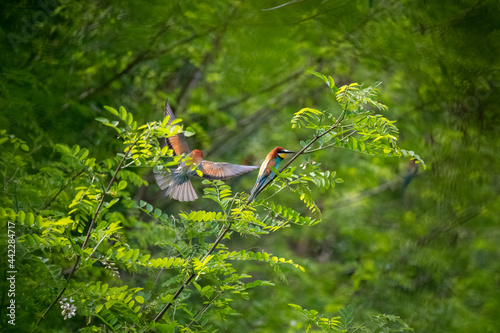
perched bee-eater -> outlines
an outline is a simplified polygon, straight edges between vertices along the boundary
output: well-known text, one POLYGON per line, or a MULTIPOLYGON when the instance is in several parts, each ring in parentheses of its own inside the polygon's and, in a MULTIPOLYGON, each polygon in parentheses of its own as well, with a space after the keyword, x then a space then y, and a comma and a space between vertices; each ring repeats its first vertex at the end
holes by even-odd
MULTIPOLYGON (((175 169, 155 171, 155 178, 161 190, 166 190, 165 196, 181 201, 192 201, 197 199, 198 197, 189 179, 192 176, 197 176, 197 169, 203 173, 202 178, 223 180, 234 177, 258 168, 257 166, 238 165, 221 162, 213 162, 204 160, 202 151, 198 150, 190 150, 183 132, 166 138, 166 142, 169 148, 173 150, 175 155, 180 155, 184 154, 191 159, 192 163, 197 167, 193 170, 192 165, 187 165, 184 161, 175 169)), ((168 126, 175 118, 167 100, 165 107, 165 115, 170 115, 168 126)))
POLYGON ((253 201, 258 194, 276 177, 275 173, 272 171, 271 166, 272 166, 276 169, 278 169, 280 163, 286 156, 286 154, 294 153, 294 152, 286 150, 283 148, 278 146, 273 149, 267 156, 262 164, 255 184, 248 199, 247 204, 253 201))
POLYGON ((405 174, 403 177, 403 182, 401 191, 404 192, 407 187, 412 180, 412 179, 416 177, 418 172, 418 166, 417 161, 416 159, 412 159, 412 160, 408 162, 405 174))

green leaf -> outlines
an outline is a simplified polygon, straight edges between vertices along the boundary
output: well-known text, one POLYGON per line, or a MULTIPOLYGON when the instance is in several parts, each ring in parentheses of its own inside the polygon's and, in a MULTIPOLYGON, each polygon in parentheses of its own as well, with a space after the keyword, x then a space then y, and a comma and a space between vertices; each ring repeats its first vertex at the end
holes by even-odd
POLYGON ((96 306, 95 311, 96 315, 98 313, 103 309, 104 305, 105 304, 100 304, 96 306))
POLYGON ((131 113, 127 113, 126 117, 126 121, 127 125, 131 126, 133 122, 133 115, 131 113))
POLYGON ((119 116, 119 114, 117 110, 113 108, 108 106, 104 106, 105 109, 111 113, 116 116, 119 116))
POLYGON ((183 132, 186 137, 189 137, 195 135, 195 130, 191 127, 187 127, 183 132))
POLYGON ((328 84, 328 78, 324 75, 318 72, 310 70, 309 72, 314 75, 318 77, 319 78, 321 78, 324 82, 328 84))
POLYGON ((122 190, 126 188, 127 186, 127 182, 123 180, 118 184, 118 190, 122 190))
POLYGON ((106 302, 105 303, 104 305, 106 308, 107 309, 111 308, 114 304, 116 304, 117 301, 115 300, 110 300, 106 302))
POLYGON ((161 150, 161 155, 167 155, 168 151, 169 151, 169 147, 168 146, 164 146, 161 150))
POLYGON ((98 117, 94 119, 100 122, 105 124, 109 124, 111 122, 106 118, 102 117, 98 117))
POLYGON ((33 213, 29 212, 28 211, 26 224, 30 226, 33 226, 35 221, 35 217, 33 213))
POLYGON ((89 150, 85 148, 83 148, 80 152, 78 156, 79 159, 82 160, 86 158, 89 154, 89 150))
POLYGON ((126 121, 127 116, 127 112, 123 106, 120 106, 119 109, 120 114, 120 118, 124 121, 126 121))
POLYGON ((333 78, 330 76, 328 76, 328 84, 330 88, 334 88, 335 87, 335 83, 333 78))
POLYGON ((19 211, 18 216, 18 222, 21 224, 23 224, 26 216, 26 213, 23 211, 19 211))
POLYGON ((355 150, 357 149, 358 145, 356 138, 352 137, 351 136, 352 145, 352 149, 355 150))

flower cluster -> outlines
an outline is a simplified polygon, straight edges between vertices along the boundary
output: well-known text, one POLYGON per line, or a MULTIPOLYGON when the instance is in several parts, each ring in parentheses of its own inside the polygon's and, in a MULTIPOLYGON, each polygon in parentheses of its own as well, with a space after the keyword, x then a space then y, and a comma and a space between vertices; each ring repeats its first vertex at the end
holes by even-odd
POLYGON ((100 261, 103 263, 101 264, 105 265, 105 269, 106 269, 110 270, 112 275, 115 277, 119 278, 120 276, 119 271, 118 273, 118 269, 115 264, 116 263, 110 262, 109 262, 105 259, 100 261))
POLYGON ((68 303, 67 300, 67 298, 64 298, 60 301, 61 307, 63 310, 61 314, 63 315, 65 320, 74 316, 75 316, 77 307, 72 304, 74 301, 71 296, 68 303))

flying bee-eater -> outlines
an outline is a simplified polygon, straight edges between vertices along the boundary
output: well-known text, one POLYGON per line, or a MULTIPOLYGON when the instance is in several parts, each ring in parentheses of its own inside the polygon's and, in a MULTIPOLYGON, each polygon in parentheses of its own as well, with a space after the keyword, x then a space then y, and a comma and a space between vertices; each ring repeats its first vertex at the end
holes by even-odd
MULTIPOLYGON (((161 190, 166 190, 165 195, 166 196, 179 201, 195 201, 198 197, 189 178, 198 175, 197 170, 202 172, 202 178, 214 180, 222 180, 234 177, 258 168, 258 166, 252 166, 231 164, 223 162, 213 162, 204 160, 202 151, 196 149, 191 151, 183 133, 179 133, 165 139, 169 148, 173 150, 176 156, 185 154, 187 158, 191 158, 191 163, 181 162, 176 169, 155 171, 155 178, 161 190)), ((165 106, 165 114, 170 116, 168 123, 169 126, 175 117, 167 100, 165 106)))
POLYGON ((272 171, 271 166, 278 169, 280 163, 286 156, 288 154, 295 153, 278 146, 273 149, 267 156, 262 164, 255 184, 248 199, 247 204, 253 201, 258 194, 276 177, 274 171, 272 171))

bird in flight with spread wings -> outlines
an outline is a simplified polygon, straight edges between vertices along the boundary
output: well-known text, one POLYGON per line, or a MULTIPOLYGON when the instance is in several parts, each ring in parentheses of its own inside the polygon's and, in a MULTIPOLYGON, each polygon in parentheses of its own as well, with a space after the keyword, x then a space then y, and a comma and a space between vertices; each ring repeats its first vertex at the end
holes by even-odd
MULTIPOLYGON (((197 170, 202 172, 202 178, 214 180, 221 180, 231 178, 259 168, 258 166, 239 165, 222 162, 213 162, 204 160, 202 151, 196 149, 191 151, 188 145, 184 134, 179 133, 165 139, 169 148, 173 150, 176 156, 185 154, 187 158, 191 159, 192 164, 187 166, 186 162, 181 162, 176 169, 163 170, 155 171, 155 179, 161 190, 165 190, 165 196, 180 201, 195 201, 198 197, 189 178, 198 175, 197 170)), ((167 100, 165 106, 165 114, 170 116, 168 123, 169 126, 175 117, 167 100)))

